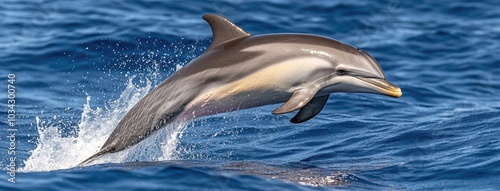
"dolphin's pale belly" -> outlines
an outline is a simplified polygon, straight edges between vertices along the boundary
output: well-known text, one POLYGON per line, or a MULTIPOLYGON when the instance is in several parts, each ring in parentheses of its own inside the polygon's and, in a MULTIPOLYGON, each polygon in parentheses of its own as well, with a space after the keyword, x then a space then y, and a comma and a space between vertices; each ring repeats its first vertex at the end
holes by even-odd
POLYGON ((267 91, 244 92, 236 93, 228 93, 225 95, 215 94, 218 92, 214 91, 206 93, 198 99, 194 100, 186 106, 184 110, 176 117, 176 121, 184 121, 192 119, 199 117, 211 115, 233 111, 273 104, 284 102, 292 95, 290 93, 284 92, 271 91, 267 91))

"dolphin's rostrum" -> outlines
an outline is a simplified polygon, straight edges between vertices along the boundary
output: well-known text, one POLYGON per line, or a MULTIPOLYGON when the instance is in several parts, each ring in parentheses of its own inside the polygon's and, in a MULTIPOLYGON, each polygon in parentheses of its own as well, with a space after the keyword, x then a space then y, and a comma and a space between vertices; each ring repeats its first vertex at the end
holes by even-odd
POLYGON ((175 122, 180 122, 203 116, 272 104, 286 102, 271 113, 281 114, 299 110, 297 114, 291 119, 291 123, 300 123, 311 119, 321 111, 332 92, 350 92, 373 93, 399 98, 402 94, 400 88, 388 82, 380 66, 374 58, 367 53, 354 47, 326 37, 304 34, 285 34, 251 35, 223 17, 213 14, 207 14, 202 17, 210 24, 213 32, 213 39, 209 47, 204 53, 187 65, 179 70, 149 93, 128 112, 119 123, 98 153, 83 161, 80 165, 89 163, 101 155, 111 152, 118 152, 138 143, 163 126, 175 122))

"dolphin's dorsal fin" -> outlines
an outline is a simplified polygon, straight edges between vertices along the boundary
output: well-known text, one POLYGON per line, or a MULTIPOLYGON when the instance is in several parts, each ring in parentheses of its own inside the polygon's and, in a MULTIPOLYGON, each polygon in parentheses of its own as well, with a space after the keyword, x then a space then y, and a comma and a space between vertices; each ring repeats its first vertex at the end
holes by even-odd
POLYGON ((240 28, 225 18, 219 15, 213 14, 205 14, 204 16, 203 14, 203 19, 207 21, 211 27, 213 35, 212 41, 211 44, 208 49, 211 49, 225 43, 239 38, 246 37, 250 36, 250 34, 240 28))

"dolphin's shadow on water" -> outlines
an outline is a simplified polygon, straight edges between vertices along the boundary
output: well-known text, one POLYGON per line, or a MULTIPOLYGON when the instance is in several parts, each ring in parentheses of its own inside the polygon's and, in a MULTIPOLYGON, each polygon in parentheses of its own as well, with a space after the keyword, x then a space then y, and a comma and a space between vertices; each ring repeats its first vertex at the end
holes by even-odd
POLYGON ((257 161, 245 161, 229 162, 225 161, 183 160, 170 160, 172 161, 149 162, 108 163, 81 167, 76 167, 68 170, 100 170, 116 170, 125 169, 129 170, 149 168, 182 169, 206 171, 230 176, 235 175, 251 175, 295 183, 307 186, 321 187, 325 186, 330 187, 336 187, 355 186, 360 184, 371 187, 379 187, 380 185, 363 179, 348 172, 322 168, 314 166, 299 164, 280 165, 276 164, 268 164, 257 161), (357 183, 352 185, 353 180, 357 183))

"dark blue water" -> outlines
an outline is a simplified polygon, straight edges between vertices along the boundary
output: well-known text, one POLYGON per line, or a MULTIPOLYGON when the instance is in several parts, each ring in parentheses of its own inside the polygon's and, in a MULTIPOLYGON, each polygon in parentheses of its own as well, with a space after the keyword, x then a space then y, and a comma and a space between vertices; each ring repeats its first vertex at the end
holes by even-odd
POLYGON ((389 190, 500 190, 500 12, 496 0, 470 1, 355 1, 222 1, 82 1, 48 0, 31 1, 10 0, 0 3, 0 145, 1 159, 0 190, 304 190, 366 189, 389 190), (293 114, 278 116, 270 114, 276 105, 206 117, 180 126, 166 128, 134 148, 102 159, 97 165, 73 168, 78 163, 98 150, 123 115, 144 95, 178 69, 202 53, 211 41, 211 30, 201 17, 204 13, 217 13, 225 16, 252 34, 292 32, 317 34, 340 40, 366 50, 379 61, 388 79, 402 88, 404 97, 397 99, 377 95, 337 93, 331 96, 324 110, 314 119, 299 125, 288 123, 293 114), (14 74, 16 123, 14 149, 8 136, 14 131, 8 131, 8 74, 14 74), (14 157, 15 174, 9 173, 10 157, 14 157), (8 181, 12 174, 15 178, 15 184, 8 181))

